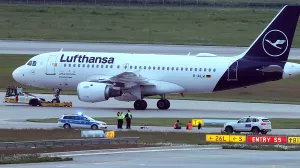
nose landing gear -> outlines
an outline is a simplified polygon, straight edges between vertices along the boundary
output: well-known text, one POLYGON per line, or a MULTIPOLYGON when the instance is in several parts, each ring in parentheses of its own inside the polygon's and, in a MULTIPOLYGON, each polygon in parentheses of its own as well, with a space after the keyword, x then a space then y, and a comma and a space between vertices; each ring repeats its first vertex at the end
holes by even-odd
POLYGON ((60 98, 60 94, 62 90, 60 89, 53 89, 55 90, 55 95, 54 96, 55 98, 50 102, 55 103, 60 103, 60 99, 58 98, 60 98))

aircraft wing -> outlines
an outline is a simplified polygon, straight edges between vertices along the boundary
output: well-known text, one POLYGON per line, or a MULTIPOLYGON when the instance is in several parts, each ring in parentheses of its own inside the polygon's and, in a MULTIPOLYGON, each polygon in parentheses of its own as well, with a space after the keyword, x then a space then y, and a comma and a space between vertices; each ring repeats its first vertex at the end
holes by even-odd
POLYGON ((96 82, 103 83, 114 84, 117 86, 121 86, 122 84, 125 88, 125 86, 144 85, 153 85, 145 78, 138 74, 140 73, 137 72, 124 72, 117 75, 113 76, 94 75, 87 78, 86 81, 91 82, 96 82))

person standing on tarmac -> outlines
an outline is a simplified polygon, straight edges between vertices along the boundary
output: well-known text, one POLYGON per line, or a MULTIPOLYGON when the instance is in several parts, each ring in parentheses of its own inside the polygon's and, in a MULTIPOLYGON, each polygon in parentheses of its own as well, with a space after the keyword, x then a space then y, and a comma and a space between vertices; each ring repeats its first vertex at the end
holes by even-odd
POLYGON ((121 117, 122 117, 120 112, 118 112, 117 115, 117 119, 118 123, 117 128, 119 129, 123 128, 121 126, 121 121, 122 121, 121 117))
POLYGON ((123 128, 123 124, 125 116, 124 115, 122 111, 120 114, 120 121, 121 123, 120 128, 123 129, 122 126, 123 128))
POLYGON ((126 124, 126 129, 131 129, 131 126, 132 114, 131 115, 129 108, 128 111, 126 115, 125 114, 126 122, 127 126, 126 124))

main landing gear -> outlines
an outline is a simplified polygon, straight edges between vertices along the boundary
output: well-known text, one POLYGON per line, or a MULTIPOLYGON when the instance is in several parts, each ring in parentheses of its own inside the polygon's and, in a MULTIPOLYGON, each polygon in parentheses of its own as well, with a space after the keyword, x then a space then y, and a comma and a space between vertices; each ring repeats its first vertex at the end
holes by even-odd
POLYGON ((50 102, 55 103, 60 103, 60 99, 59 99, 61 91, 63 90, 60 89, 54 89, 55 91, 55 95, 54 96, 55 98, 50 102))
POLYGON ((165 95, 162 95, 161 98, 157 103, 157 107, 162 110, 164 110, 169 109, 170 105, 170 103, 165 97, 165 95))
MULTIPOLYGON (((165 95, 162 95, 160 100, 157 103, 157 107, 162 110, 164 110, 169 109, 170 105, 170 103, 166 98, 165 100, 165 95)), ((134 102, 134 106, 135 110, 145 110, 147 107, 147 102, 145 100, 141 99, 142 100, 137 100, 134 102)))

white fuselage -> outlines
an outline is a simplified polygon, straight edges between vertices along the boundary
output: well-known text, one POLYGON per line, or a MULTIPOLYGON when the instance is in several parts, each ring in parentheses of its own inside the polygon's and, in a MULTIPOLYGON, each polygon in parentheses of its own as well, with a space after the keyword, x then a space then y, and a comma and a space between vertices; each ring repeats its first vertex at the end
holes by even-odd
MULTIPOLYGON (((227 71, 230 65, 238 59, 237 57, 218 57, 210 56, 206 57, 167 55, 137 54, 105 53, 77 52, 55 52, 51 53, 43 54, 34 57, 29 61, 36 61, 36 66, 23 65, 14 71, 13 75, 16 80, 21 83, 35 87, 44 88, 60 88, 64 90, 76 90, 78 84, 92 76, 98 75, 101 76, 114 76, 126 71, 131 72, 138 72, 140 75, 148 80, 162 81, 172 83, 180 86, 184 88, 186 93, 203 93, 212 92, 217 83, 225 72, 227 71), (71 60, 71 56, 79 55, 89 57, 114 58, 114 63, 91 63, 81 62, 86 60, 79 60, 77 56, 75 61, 67 62, 67 57, 69 56, 69 61, 71 60), (61 59, 66 62, 60 62, 61 59), (64 54, 63 58, 60 57, 64 54)), ((238 76, 232 74, 227 77, 235 79, 238 76)))

